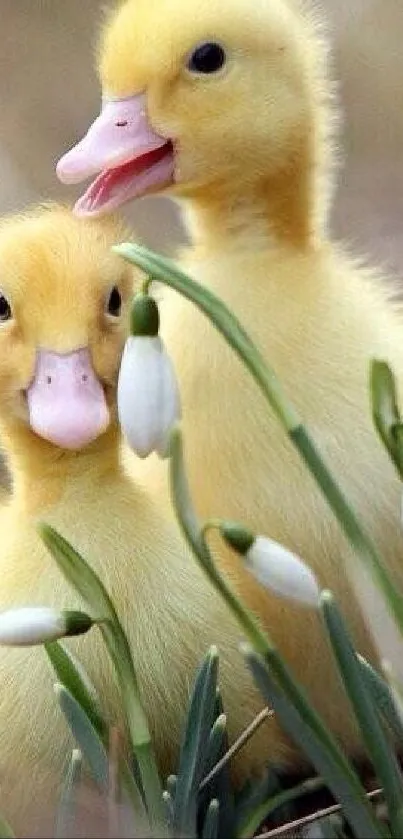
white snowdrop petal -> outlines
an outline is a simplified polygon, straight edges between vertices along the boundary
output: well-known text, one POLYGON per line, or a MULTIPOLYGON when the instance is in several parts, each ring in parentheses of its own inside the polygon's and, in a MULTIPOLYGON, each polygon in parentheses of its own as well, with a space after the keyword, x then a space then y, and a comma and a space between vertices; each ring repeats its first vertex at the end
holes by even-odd
POLYGON ((315 576, 309 568, 300 558, 280 544, 266 537, 258 536, 251 547, 245 555, 246 566, 261 584, 281 596, 293 599, 302 604, 313 607, 317 607, 319 603, 320 590, 315 576))
POLYGON ((28 607, 13 609, 0 613, 0 645, 22 646, 37 644, 63 637, 67 628, 64 615, 48 607, 28 607))
POLYGON ((118 381, 118 391, 117 396, 119 420, 123 431, 131 447, 141 457, 145 457, 153 451, 158 432, 158 424, 160 379, 159 368, 161 353, 161 343, 159 337, 130 337, 127 341, 124 349, 118 381))
POLYGON ((160 427, 158 441, 156 445, 156 449, 161 458, 167 457, 168 452, 170 431, 176 422, 180 420, 181 416, 181 406, 179 388, 173 364, 168 354, 164 352, 162 367, 162 401, 161 408, 160 427))
POLYGON ((118 392, 117 396, 119 420, 123 431, 132 449, 141 457, 147 457, 154 449, 165 457, 170 429, 180 414, 179 403, 179 391, 173 366, 159 337, 133 336, 127 340, 123 353, 118 382, 118 392))

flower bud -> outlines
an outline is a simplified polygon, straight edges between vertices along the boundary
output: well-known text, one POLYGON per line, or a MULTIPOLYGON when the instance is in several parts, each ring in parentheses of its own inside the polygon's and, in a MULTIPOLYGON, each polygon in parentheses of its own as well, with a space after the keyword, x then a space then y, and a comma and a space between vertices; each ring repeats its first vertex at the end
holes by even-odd
POLYGON ((119 374, 117 398, 119 421, 130 446, 142 459, 155 451, 162 457, 166 457, 168 453, 170 431, 181 415, 179 390, 173 365, 160 338, 156 336, 132 336, 128 338, 124 350, 119 374))
POLYGON ((92 627, 94 622, 87 614, 77 611, 59 611, 46 607, 22 607, 8 610, 0 613, 0 645, 7 646, 28 646, 41 644, 71 635, 79 635, 86 632, 92 627))
POLYGON ((264 536, 255 536, 249 531, 236 524, 230 523, 221 523, 220 531, 225 541, 235 550, 243 556, 246 567, 262 585, 280 596, 293 599, 304 606, 318 607, 320 594, 319 586, 315 576, 306 564, 296 555, 277 542, 264 536))

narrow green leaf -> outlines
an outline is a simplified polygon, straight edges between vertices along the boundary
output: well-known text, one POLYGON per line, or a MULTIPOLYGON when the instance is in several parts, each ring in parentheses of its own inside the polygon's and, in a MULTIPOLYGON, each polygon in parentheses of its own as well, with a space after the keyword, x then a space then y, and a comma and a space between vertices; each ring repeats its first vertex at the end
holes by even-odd
POLYGON ((55 692, 62 710, 65 716, 69 726, 82 754, 88 765, 96 782, 101 787, 107 790, 108 786, 108 780, 109 768, 107 752, 97 732, 84 711, 80 705, 68 690, 62 684, 55 684, 55 692))
POLYGON ((364 790, 351 766, 335 744, 331 746, 331 740, 323 741, 316 727, 310 726, 305 717, 272 676, 265 661, 248 645, 243 645, 244 654, 257 685, 269 706, 273 708, 284 729, 305 754, 322 777, 337 800, 343 807, 345 815, 358 839, 364 836, 368 839, 379 839, 388 835, 376 818, 372 808, 366 799, 364 790))
POLYGON ((211 771, 222 755, 223 746, 226 738, 226 714, 221 714, 215 721, 210 732, 206 750, 206 761, 204 770, 204 774, 206 775, 211 771))
POLYGON ((171 826, 173 821, 174 810, 174 806, 172 796, 168 790, 163 790, 163 800, 166 810, 166 817, 168 825, 171 826))
POLYGON ((312 778, 304 781, 290 789, 282 790, 273 795, 271 791, 267 796, 261 795, 264 791, 264 787, 260 787, 255 795, 252 799, 253 803, 245 813, 244 807, 242 813, 242 819, 237 818, 236 835, 237 839, 247 839, 254 836, 256 831, 265 819, 272 815, 277 810, 287 804, 294 801, 323 787, 325 782, 320 778, 312 778))
POLYGON ((372 691, 368 690, 367 682, 363 676, 363 670, 359 663, 352 643, 342 617, 331 593, 325 590, 321 596, 320 608, 327 628, 331 644, 345 688, 361 731, 362 737, 381 783, 388 808, 388 815, 391 825, 392 835, 398 839, 403 836, 403 791, 402 778, 397 760, 380 722, 378 711, 374 702, 372 691))
POLYGON ((136 674, 129 644, 113 604, 103 584, 87 562, 73 546, 51 526, 41 523, 38 528, 45 545, 52 555, 61 571, 67 580, 83 598, 93 612, 93 617, 101 622, 100 629, 112 660, 117 675, 123 707, 125 712, 128 729, 140 772, 147 807, 153 827, 165 835, 165 815, 162 798, 162 789, 152 745, 148 722, 141 703, 136 674))
POLYGON ((357 657, 362 669, 362 674, 368 688, 372 693, 375 705, 392 731, 398 739, 402 748, 403 745, 403 723, 396 709, 392 694, 388 684, 382 677, 369 663, 365 658, 358 654, 357 657))
POLYGON ((375 426, 383 442, 398 470, 402 478, 402 460, 394 431, 401 423, 398 405, 395 380, 391 368, 387 362, 379 360, 372 360, 370 370, 370 385, 372 413, 375 426))
POLYGON ((59 568, 67 580, 81 596, 93 612, 92 616, 96 619, 108 619, 114 622, 117 618, 117 614, 105 588, 95 573, 84 559, 72 546, 69 542, 52 527, 41 522, 38 526, 39 533, 45 545, 55 560, 59 568))
POLYGON ((4 817, 0 813, 0 839, 14 839, 15 835, 12 829, 4 817))
POLYGON ((55 641, 44 645, 45 650, 58 679, 63 684, 82 707, 103 742, 108 735, 107 725, 101 714, 99 701, 95 690, 81 664, 61 643, 55 641))
POLYGON ((209 805, 203 826, 202 839, 217 839, 219 827, 219 814, 220 806, 217 799, 213 799, 209 805))
POLYGON ((55 831, 54 835, 56 839, 66 839, 75 835, 76 800, 77 788, 81 779, 82 759, 80 750, 74 749, 68 765, 63 785, 56 816, 55 831))
POLYGON ((200 783, 205 769, 210 731, 213 725, 216 700, 218 665, 218 653, 216 647, 211 647, 198 671, 193 687, 180 755, 174 804, 174 810, 173 829, 176 839, 183 837, 196 836, 197 797, 200 783))

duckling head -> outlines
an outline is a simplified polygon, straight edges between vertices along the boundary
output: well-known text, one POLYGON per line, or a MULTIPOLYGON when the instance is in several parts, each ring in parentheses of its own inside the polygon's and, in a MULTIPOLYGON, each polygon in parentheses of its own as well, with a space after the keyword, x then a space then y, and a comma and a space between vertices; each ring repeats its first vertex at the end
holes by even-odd
POLYGON ((78 219, 68 208, 49 206, 4 219, 0 225, 0 424, 6 448, 14 448, 18 454, 28 447, 42 456, 47 452, 76 451, 88 446, 117 424, 115 405, 118 367, 128 327, 127 307, 131 296, 133 275, 111 251, 111 246, 122 236, 122 228, 110 217, 100 220, 78 219))
POLYGON ((151 192, 166 192, 173 197, 192 200, 206 206, 220 203, 222 213, 252 201, 257 212, 268 213, 273 227, 285 235, 305 238, 313 233, 319 214, 319 196, 324 197, 317 183, 327 169, 330 96, 324 73, 324 45, 312 16, 301 15, 297 0, 228 0, 224 5, 211 0, 126 0, 107 19, 100 38, 98 66, 103 95, 102 111, 81 141, 61 158, 57 167, 58 178, 66 183, 75 183, 99 174, 75 206, 80 215, 96 215, 115 209, 123 203, 151 192))

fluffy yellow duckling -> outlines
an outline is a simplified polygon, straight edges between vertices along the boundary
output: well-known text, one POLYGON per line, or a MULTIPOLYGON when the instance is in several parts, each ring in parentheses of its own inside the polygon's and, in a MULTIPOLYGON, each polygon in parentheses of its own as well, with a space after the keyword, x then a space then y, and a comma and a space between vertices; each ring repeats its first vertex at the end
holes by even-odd
MULTIPOLYGON (((31 605, 83 607, 58 570, 35 529, 39 519, 51 523, 89 560, 108 588, 130 639, 143 697, 161 767, 165 772, 174 770, 181 728, 194 671, 211 643, 217 642, 221 653, 221 678, 231 738, 238 734, 264 704, 251 683, 238 648, 241 632, 186 549, 176 527, 160 513, 157 505, 124 473, 119 458, 119 431, 116 414, 116 378, 127 329, 127 308, 133 288, 133 274, 109 248, 124 233, 114 220, 79 220, 67 208, 53 206, 1 221, 0 228, 0 434, 14 483, 10 501, 1 509, 0 608, 31 605)), ((0 648, 0 807, 20 834, 32 835, 43 819, 53 836, 49 821, 57 783, 72 745, 52 691, 52 675, 42 648, 0 648)), ((109 713, 116 717, 120 713, 107 656, 95 630, 85 637, 69 641, 93 679, 109 713)), ((293 750, 284 740, 280 741, 273 721, 242 757, 242 772, 268 759, 272 737, 277 744, 274 757, 286 764, 293 759, 293 750)))
MULTIPOLYGON (((381 276, 357 263, 328 233, 334 114, 325 43, 314 17, 296 0, 229 0, 224 4, 204 0, 140 0, 126 0, 106 20, 99 47, 99 72, 103 94, 103 109, 83 140, 58 162, 59 178, 73 183, 100 172, 76 206, 79 215, 99 215, 145 193, 161 191, 182 203, 192 245, 179 253, 180 265, 231 307, 274 368, 319 447, 398 581, 402 585, 402 549, 399 483, 373 429, 369 411, 368 370, 370 356, 387 358, 402 378, 402 317, 386 299, 381 276)), ((163 334, 178 371, 183 402, 187 463, 197 507, 203 516, 220 515, 243 521, 254 531, 266 533, 302 555, 326 585, 334 590, 360 646, 364 636, 359 611, 346 581, 343 560, 348 549, 344 537, 320 493, 245 370, 202 314, 173 292, 165 291, 161 314, 163 334)), ((321 672, 322 652, 317 623, 306 613, 297 615, 252 584, 233 555, 225 554, 222 562, 237 581, 243 595, 264 620, 297 675, 307 684, 319 708, 327 708, 339 730, 343 730, 343 716, 321 672)), ((143 471, 147 485, 156 491, 164 476, 159 465, 150 458, 143 471)))

